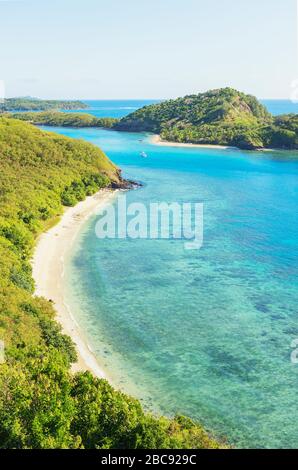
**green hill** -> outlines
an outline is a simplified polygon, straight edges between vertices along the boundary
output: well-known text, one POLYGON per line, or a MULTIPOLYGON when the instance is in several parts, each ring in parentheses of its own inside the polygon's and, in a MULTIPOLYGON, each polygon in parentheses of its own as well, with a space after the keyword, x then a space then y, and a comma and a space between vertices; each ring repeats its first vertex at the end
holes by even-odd
POLYGON ((190 143, 228 145, 248 149, 262 148, 274 146, 280 148, 298 148, 298 136, 295 115, 284 118, 275 119, 255 97, 242 93, 230 88, 224 88, 173 100, 169 100, 158 104, 146 106, 123 118, 115 126, 116 130, 133 131, 145 131, 159 133, 164 140, 190 143))
POLYGON ((174 419, 156 418, 144 412, 139 402, 115 390, 104 380, 95 379, 89 372, 74 375, 70 374, 70 366, 76 359, 76 351, 70 338, 61 333, 61 327, 54 321, 55 314, 52 303, 33 296, 34 287, 31 272, 30 260, 36 237, 44 230, 55 222, 63 210, 63 205, 72 205, 102 187, 122 184, 119 171, 100 149, 83 141, 74 140, 52 133, 44 132, 27 123, 12 119, 0 118, 0 339, 5 342, 5 363, 0 364, 0 448, 189 448, 218 447, 218 443, 209 437, 203 429, 187 418, 179 417, 174 419))
POLYGON ((102 127, 122 131, 159 133, 163 140, 182 143, 211 144, 238 147, 244 149, 252 150, 260 148, 298 149, 298 119, 296 114, 273 117, 255 97, 242 93, 230 88, 211 91, 197 95, 191 95, 181 98, 143 107, 121 119, 105 118, 97 118, 91 114, 73 113, 66 113, 53 111, 47 112, 30 112, 13 114, 10 117, 30 122, 37 125, 72 127, 102 127))
POLYGON ((73 110, 80 109, 85 109, 89 106, 82 102, 77 100, 73 101, 69 100, 43 100, 35 98, 27 97, 21 97, 19 98, 11 98, 5 99, 0 105, 0 112, 21 111, 39 111, 55 109, 73 110))
POLYGON ((30 122, 35 125, 40 125, 82 128, 87 127, 97 127, 112 128, 119 120, 115 118, 98 118, 93 115, 86 113, 69 113, 53 111, 47 111, 43 112, 27 112, 23 113, 7 114, 7 116, 12 118, 30 122))
POLYGON ((266 144, 270 147, 275 148, 298 149, 298 115, 294 114, 287 115, 283 115, 275 117, 272 126, 264 130, 264 140, 266 144))

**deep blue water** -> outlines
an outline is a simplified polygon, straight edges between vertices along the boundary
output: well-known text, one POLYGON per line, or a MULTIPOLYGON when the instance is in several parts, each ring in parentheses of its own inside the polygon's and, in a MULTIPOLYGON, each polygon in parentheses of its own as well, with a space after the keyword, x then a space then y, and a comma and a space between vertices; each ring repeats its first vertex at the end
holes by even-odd
MULTIPOLYGON (((238 447, 298 447, 298 366, 290 362, 291 342, 298 337, 298 225, 297 214, 298 192, 298 154, 287 152, 250 152, 196 148, 162 147, 151 144, 148 135, 123 133, 97 129, 79 129, 47 128, 74 138, 82 138, 99 146, 123 169, 124 176, 143 181, 143 189, 127 193, 128 202, 142 202, 147 206, 152 202, 204 202, 204 244, 200 251, 187 251, 180 240, 98 240, 95 235, 96 216, 91 217, 83 227, 66 262, 67 300, 98 359, 115 385, 141 399, 147 408, 170 415, 184 413, 200 421, 219 436, 225 436, 238 447), (142 150, 147 152, 148 159, 139 157, 142 150)), ((271 111, 290 112, 291 105, 273 103, 271 111)))
POLYGON ((270 112, 274 115, 288 114, 291 113, 297 114, 298 112, 298 101, 294 102, 289 100, 260 100, 262 104, 266 106, 269 111, 270 112))
POLYGON ((79 112, 92 114, 97 117, 107 117, 120 118, 129 114, 146 105, 153 104, 160 102, 160 100, 84 100, 83 102, 87 104, 90 107, 87 109, 66 111, 68 112, 72 112, 74 113, 79 112))
MULTIPOLYGON (((92 114, 98 117, 107 117, 120 118, 135 111, 137 109, 147 105, 160 102, 162 100, 86 100, 84 101, 90 108, 79 111, 76 110, 67 112, 83 112, 92 114)), ((260 100, 274 116, 275 115, 290 113, 298 113, 298 103, 295 103, 289 100, 260 100)))

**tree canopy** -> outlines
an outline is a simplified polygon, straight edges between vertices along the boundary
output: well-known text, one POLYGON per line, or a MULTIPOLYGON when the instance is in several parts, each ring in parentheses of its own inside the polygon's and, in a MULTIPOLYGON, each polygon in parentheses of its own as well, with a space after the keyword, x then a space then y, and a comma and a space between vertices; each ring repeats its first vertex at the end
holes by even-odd
POLYGON ((52 303, 42 298, 33 296, 34 284, 31 271, 30 260, 36 237, 44 230, 56 221, 63 210, 63 204, 72 205, 100 188, 121 183, 118 169, 100 149, 83 141, 77 141, 52 133, 45 132, 19 120, 0 118, 0 338, 5 341, 5 363, 0 364, 0 448, 216 448, 221 445, 209 436, 201 426, 184 417, 170 419, 145 413, 138 401, 112 388, 107 381, 95 378, 88 372, 72 375, 70 365, 76 361, 76 350, 70 338, 62 333, 60 327, 55 320, 55 313, 52 303))
POLYGON ((67 113, 52 111, 48 112, 32 112, 18 113, 6 116, 11 118, 18 119, 29 122, 36 125, 43 125, 61 127, 72 127, 77 128, 90 127, 94 127, 113 128, 119 120, 115 118, 98 118, 90 114, 86 113, 67 113))
POLYGON ((232 146, 249 150, 268 148, 274 148, 290 150, 298 149, 298 119, 296 114, 273 117, 255 97, 237 91, 231 88, 226 88, 210 91, 196 95, 191 95, 180 98, 146 106, 120 119, 108 118, 99 118, 87 113, 40 112, 18 113, 11 116, 38 125, 73 127, 101 127, 120 131, 139 132, 152 132, 160 134, 163 140, 182 143, 209 144, 232 146))
POLYGON ((19 97, 17 98, 8 98, 3 100, 0 104, 0 112, 11 111, 38 111, 56 109, 73 110, 80 109, 84 109, 89 108, 87 104, 77 100, 73 101, 69 100, 43 100, 35 98, 27 97, 19 97))
POLYGON ((122 130, 135 132, 144 131, 159 133, 164 140, 200 144, 212 144, 234 146, 245 149, 265 148, 298 149, 297 115, 280 116, 275 119, 255 97, 242 93, 230 88, 209 91, 196 95, 191 95, 157 104, 146 106, 123 118, 114 127, 118 130, 122 130))

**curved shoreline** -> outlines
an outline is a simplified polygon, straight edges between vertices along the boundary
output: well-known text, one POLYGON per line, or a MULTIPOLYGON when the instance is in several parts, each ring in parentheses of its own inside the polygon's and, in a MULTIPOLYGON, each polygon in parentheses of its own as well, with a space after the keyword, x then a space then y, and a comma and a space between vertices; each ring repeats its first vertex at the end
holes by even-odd
POLYGON ((159 134, 155 134, 150 137, 150 143, 154 145, 162 146, 175 147, 198 148, 205 148, 223 150, 233 150, 254 152, 271 152, 296 151, 294 150, 286 149, 264 148, 257 148, 253 150, 248 150, 242 149, 238 147, 232 146, 227 146, 211 144, 205 144, 183 143, 166 141, 161 138, 159 134))
POLYGON ((63 333, 69 335, 76 346, 78 361, 72 365, 72 371, 74 372, 90 370, 97 378, 107 378, 107 374, 103 370, 94 354, 88 344, 79 326, 65 301, 65 289, 63 280, 64 276, 64 259, 70 250, 75 239, 85 221, 96 211, 108 203, 114 198, 116 191, 102 190, 92 196, 90 196, 73 207, 66 208, 59 222, 54 226, 40 236, 37 242, 32 260, 32 273, 35 284, 35 296, 43 297, 53 302, 56 313, 55 319, 59 322, 62 327, 63 333))
POLYGON ((155 145, 163 146, 176 147, 200 148, 220 149, 223 150, 240 150, 236 147, 219 145, 205 144, 181 143, 177 142, 171 142, 162 140, 162 138, 157 134, 154 135, 150 137, 150 142, 155 145))

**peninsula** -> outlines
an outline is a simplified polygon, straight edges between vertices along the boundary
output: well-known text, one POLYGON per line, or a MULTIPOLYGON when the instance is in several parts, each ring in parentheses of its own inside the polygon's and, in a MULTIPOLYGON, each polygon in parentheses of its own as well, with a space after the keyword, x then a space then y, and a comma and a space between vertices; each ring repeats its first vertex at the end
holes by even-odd
POLYGON ((119 131, 134 132, 147 132, 158 134, 161 140, 155 142, 164 144, 168 143, 232 147, 248 150, 265 149, 273 149, 293 150, 298 149, 298 115, 292 114, 273 116, 254 96, 248 95, 231 88, 223 88, 196 95, 190 95, 180 98, 146 106, 120 119, 108 118, 99 118, 87 113, 40 112, 20 113, 10 116, 39 125, 70 127, 101 127, 119 131))
POLYGON ((114 126, 116 130, 134 132, 151 132, 159 135, 163 141, 184 143, 231 146, 249 150, 268 148, 287 149, 298 149, 298 115, 272 116, 266 109, 255 97, 240 92, 231 88, 223 88, 196 95, 192 95, 143 107, 123 118, 114 126))
POLYGON ((45 111, 41 112, 28 112, 9 114, 5 116, 29 122, 32 124, 40 126, 45 125, 45 126, 64 127, 82 128, 91 127, 99 127, 113 129, 119 120, 115 118, 99 118, 87 113, 76 113, 74 112, 70 113, 55 111, 45 111))
POLYGON ((203 428, 189 419, 181 416, 172 419, 153 416, 142 409, 140 402, 116 390, 104 379, 99 366, 84 342, 70 313, 64 310, 61 287, 61 279, 61 258, 70 245, 82 221, 88 216, 98 203, 103 204, 109 195, 103 189, 125 187, 126 183, 121 177, 119 170, 99 148, 89 143, 42 131, 31 125, 14 119, 0 118, 0 298, 1 312, 0 333, 5 345, 5 362, 0 365, 0 422, 1 448, 92 448, 96 449, 119 448, 125 449, 138 448, 217 448, 223 446, 209 436, 203 428), (31 262, 37 237, 40 241, 34 259, 34 277, 37 281, 36 286, 32 276, 31 262), (61 223, 51 229, 62 215, 61 223), (77 206, 65 210, 64 206, 77 206))
POLYGON ((85 109, 89 106, 85 103, 77 100, 73 101, 69 100, 44 100, 36 98, 26 97, 18 97, 16 98, 8 98, 3 100, 0 104, 0 112, 29 111, 34 111, 57 110, 59 109, 64 110, 72 110, 85 109))

